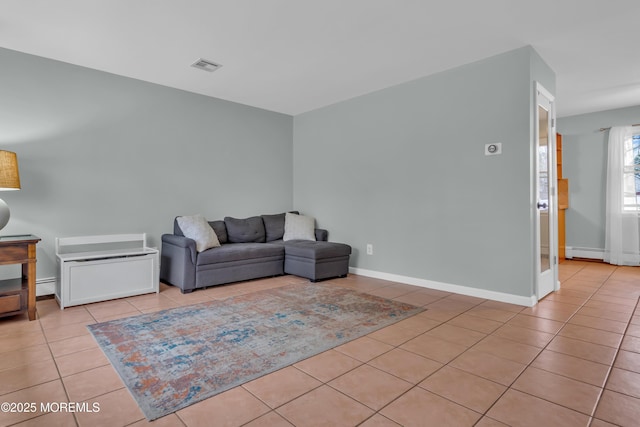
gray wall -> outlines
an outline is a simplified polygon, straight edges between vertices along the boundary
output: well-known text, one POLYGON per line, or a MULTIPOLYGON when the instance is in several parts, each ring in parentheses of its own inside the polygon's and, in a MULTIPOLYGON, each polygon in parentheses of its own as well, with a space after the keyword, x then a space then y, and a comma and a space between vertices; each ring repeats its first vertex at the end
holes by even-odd
POLYGON ((531 198, 531 137, 533 80, 540 80, 553 93, 556 77, 530 46, 297 116, 292 117, 7 50, 0 49, 0 148, 18 152, 23 190, 1 194, 12 209, 12 219, 2 234, 34 233, 43 238, 38 250, 38 278, 55 277, 54 237, 107 233, 148 232, 151 244, 159 247, 161 234, 170 231, 174 215, 201 213, 210 218, 273 213, 295 208, 315 216, 321 226, 330 229, 332 239, 354 245, 353 267, 527 296, 533 293, 531 198), (503 156, 484 157, 484 143, 503 142, 503 156), (374 255, 365 255, 366 243, 374 244, 374 255))
POLYGON ((212 220, 227 215, 241 217, 264 213, 278 213, 292 208, 292 117, 217 99, 211 98, 12 51, 0 48, 0 148, 17 152, 23 190, 0 195, 11 206, 12 218, 2 234, 34 233, 43 239, 38 248, 37 276, 41 279, 56 276, 54 246, 54 237, 98 234, 147 232, 152 245, 159 246, 161 233, 172 232, 172 220, 177 215, 201 213, 212 220))
POLYGON ((313 214, 330 231, 332 240, 348 242, 355 248, 351 266, 377 271, 524 296, 533 294, 533 233, 531 217, 531 135, 533 79, 538 79, 551 91, 555 90, 555 75, 531 48, 527 47, 300 115, 294 118, 294 208, 313 214), (484 157, 484 144, 492 142, 503 142, 503 156, 484 157), (368 243, 374 244, 374 255, 366 255, 365 248, 368 243))
POLYGON ((558 120, 557 129, 563 136, 563 176, 569 180, 569 207, 566 212, 566 244, 570 247, 603 250, 605 242, 605 200, 607 149, 608 132, 598 131, 602 128, 640 123, 640 106, 625 108, 560 118, 558 120))

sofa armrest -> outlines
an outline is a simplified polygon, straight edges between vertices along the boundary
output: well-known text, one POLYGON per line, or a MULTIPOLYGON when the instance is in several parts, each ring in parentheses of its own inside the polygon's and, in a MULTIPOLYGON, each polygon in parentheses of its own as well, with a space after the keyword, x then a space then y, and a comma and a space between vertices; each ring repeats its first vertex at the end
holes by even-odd
POLYGON ((184 248, 189 250, 190 256, 192 262, 195 266, 197 254, 196 245, 195 241, 191 239, 186 237, 173 234, 163 234, 162 237, 162 242, 176 246, 180 248, 184 248))
POLYGON ((328 241, 328 231, 324 229, 315 229, 315 233, 316 241, 328 241))
POLYGON ((160 271, 160 279, 181 288, 183 292, 195 289, 195 275, 197 255, 195 241, 185 237, 172 234, 163 234, 162 241, 160 271))

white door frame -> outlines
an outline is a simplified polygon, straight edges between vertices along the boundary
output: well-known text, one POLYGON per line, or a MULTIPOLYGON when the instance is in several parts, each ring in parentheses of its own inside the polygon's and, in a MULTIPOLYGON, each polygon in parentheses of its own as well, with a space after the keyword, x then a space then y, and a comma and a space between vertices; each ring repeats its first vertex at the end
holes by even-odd
POLYGON ((558 261, 557 198, 556 153, 555 97, 537 81, 534 90, 534 128, 532 144, 533 168, 533 174, 532 209, 534 225, 534 259, 534 276, 535 296, 538 301, 550 292, 559 290, 560 286, 558 279, 558 261), (541 274, 540 247, 540 218, 538 204, 538 162, 538 153, 537 146, 540 135, 539 128, 539 106, 549 104, 548 149, 550 153, 548 159, 549 217, 549 261, 550 271, 541 274))

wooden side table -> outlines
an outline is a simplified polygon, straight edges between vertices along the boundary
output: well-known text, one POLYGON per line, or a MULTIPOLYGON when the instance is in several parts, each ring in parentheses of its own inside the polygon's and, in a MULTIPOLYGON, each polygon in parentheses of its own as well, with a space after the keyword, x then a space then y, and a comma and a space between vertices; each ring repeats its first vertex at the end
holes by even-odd
POLYGON ((27 311, 29 320, 34 320, 36 313, 36 289, 35 285, 36 277, 36 245, 41 239, 33 235, 20 235, 16 236, 0 236, 0 265, 17 264, 22 264, 22 278, 0 280, 0 317, 20 314, 27 311))

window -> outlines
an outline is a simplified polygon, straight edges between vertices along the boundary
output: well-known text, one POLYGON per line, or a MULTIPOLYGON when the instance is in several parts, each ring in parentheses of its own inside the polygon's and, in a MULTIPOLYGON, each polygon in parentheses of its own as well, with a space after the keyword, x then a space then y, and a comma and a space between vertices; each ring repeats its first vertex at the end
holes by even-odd
POLYGON ((624 184, 623 211, 640 211, 640 133, 625 140, 624 155, 624 184))

